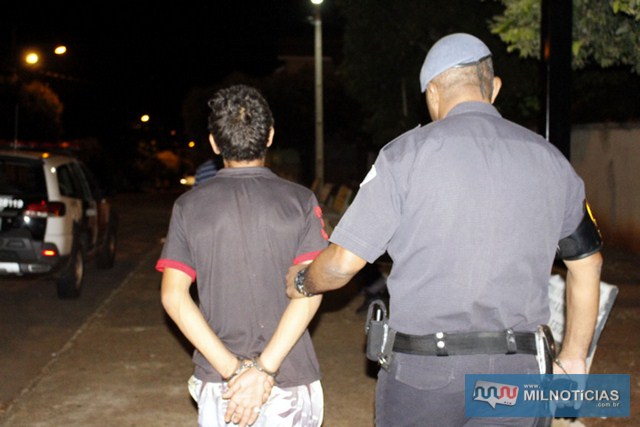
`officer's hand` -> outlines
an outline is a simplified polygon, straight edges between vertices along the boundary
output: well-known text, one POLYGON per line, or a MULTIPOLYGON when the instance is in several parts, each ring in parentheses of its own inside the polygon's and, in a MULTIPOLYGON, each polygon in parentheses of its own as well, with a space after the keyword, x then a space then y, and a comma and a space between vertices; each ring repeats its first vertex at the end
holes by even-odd
MULTIPOLYGON (((550 385, 551 389, 558 391, 564 391, 566 396, 573 396, 569 394, 575 390, 584 390, 586 386, 586 360, 581 358, 567 358, 557 357, 554 362, 553 379, 550 385)), ((552 410, 555 412, 555 408, 571 408, 577 411, 581 406, 581 400, 570 398, 569 399, 554 401, 552 407, 556 407, 552 410)))

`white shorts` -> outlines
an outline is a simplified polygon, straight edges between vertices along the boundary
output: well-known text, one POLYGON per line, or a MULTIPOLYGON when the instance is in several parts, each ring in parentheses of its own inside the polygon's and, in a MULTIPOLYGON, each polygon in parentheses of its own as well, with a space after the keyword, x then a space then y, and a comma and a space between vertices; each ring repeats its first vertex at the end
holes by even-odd
MULTIPOLYGON (((274 386, 268 400, 261 408, 261 413, 252 427, 319 427, 323 420, 324 403, 323 390, 319 380, 310 384, 293 387, 282 388, 274 386)), ((229 401, 221 397, 227 389, 227 383, 204 383, 193 376, 188 381, 189 392, 198 405, 198 426, 203 427, 229 427, 230 424, 225 423, 224 418, 229 401)))

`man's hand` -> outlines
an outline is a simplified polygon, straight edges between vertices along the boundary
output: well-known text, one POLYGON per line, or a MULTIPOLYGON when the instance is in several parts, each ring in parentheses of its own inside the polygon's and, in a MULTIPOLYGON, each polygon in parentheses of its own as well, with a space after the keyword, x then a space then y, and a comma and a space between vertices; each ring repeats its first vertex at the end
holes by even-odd
POLYGON ((308 264, 299 264, 295 265, 292 265, 288 270, 286 277, 286 285, 287 283, 286 292, 288 297, 292 299, 299 298, 304 298, 305 296, 299 292, 296 288, 295 283, 295 278, 298 272, 304 268, 308 267, 308 264))
MULTIPOLYGON (((241 427, 250 426, 254 424, 260 414, 260 410, 262 406, 268 399, 275 382, 272 376, 271 376, 252 367, 244 370, 229 381, 228 388, 223 395, 223 399, 229 399, 229 401, 225 415, 225 422, 237 424, 241 427)), ((249 363, 252 361, 244 361, 249 363)))

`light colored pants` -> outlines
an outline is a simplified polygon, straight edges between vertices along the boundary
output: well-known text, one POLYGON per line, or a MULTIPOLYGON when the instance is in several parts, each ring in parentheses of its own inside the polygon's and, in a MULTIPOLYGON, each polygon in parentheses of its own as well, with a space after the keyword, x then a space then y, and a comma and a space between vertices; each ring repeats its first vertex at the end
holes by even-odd
MULTIPOLYGON (((316 381, 311 384, 284 388, 274 386, 268 400, 261 408, 261 413, 252 427, 319 427, 323 420, 324 402, 323 391, 320 381, 316 381)), ((227 427, 232 424, 225 423, 224 418, 229 401, 221 398, 227 388, 227 383, 204 383, 193 376, 188 381, 189 392, 198 405, 198 426, 203 427, 227 427)))

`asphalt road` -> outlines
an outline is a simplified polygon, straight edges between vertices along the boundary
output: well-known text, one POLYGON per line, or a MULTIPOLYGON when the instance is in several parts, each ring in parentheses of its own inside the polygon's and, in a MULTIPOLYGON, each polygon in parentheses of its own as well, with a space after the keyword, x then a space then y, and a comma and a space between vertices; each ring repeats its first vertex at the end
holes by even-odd
POLYGON ((0 280, 0 414, 26 388, 31 384, 41 371, 57 354, 85 322, 140 262, 141 258, 152 248, 156 247, 159 240, 166 231, 171 206, 176 197, 176 193, 140 194, 117 195, 114 199, 114 206, 120 217, 118 237, 118 249, 114 267, 109 270, 98 270, 93 262, 88 263, 83 291, 80 297, 74 300, 58 300, 54 281, 41 278, 21 278, 13 279, 4 277, 0 280))

